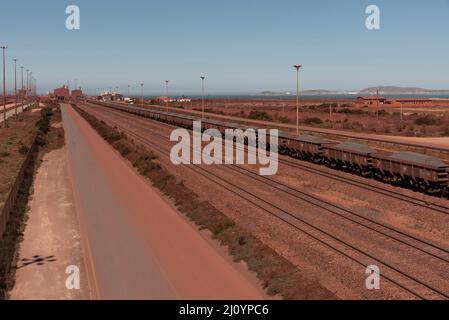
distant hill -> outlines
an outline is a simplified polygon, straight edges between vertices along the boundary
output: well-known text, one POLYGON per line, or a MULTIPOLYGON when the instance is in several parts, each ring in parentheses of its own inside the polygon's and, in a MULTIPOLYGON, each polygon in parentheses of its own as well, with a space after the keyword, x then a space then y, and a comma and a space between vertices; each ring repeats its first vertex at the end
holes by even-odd
POLYGON ((258 95, 263 95, 272 96, 277 95, 275 96, 284 95, 287 93, 281 92, 266 91, 262 91, 255 94, 258 95))
MULTIPOLYGON (((337 91, 329 90, 324 90, 316 89, 314 90, 307 90, 301 91, 301 94, 308 95, 318 95, 335 94, 339 93, 337 91)), ((291 92, 280 92, 266 91, 262 91, 255 94, 257 95, 276 96, 295 94, 296 94, 296 91, 289 93, 291 92)))
MULTIPOLYGON (((366 88, 360 91, 350 92, 331 90, 315 89, 311 90, 307 90, 301 91, 302 95, 327 95, 350 94, 367 95, 372 94, 376 94, 377 90, 379 91, 379 94, 389 95, 412 94, 449 94, 449 90, 438 90, 415 87, 386 86, 380 86, 376 87, 372 87, 366 88)), ((287 92, 262 91, 255 94, 262 96, 270 96, 295 95, 297 91, 287 92)))
POLYGON ((321 95, 332 94, 336 94, 340 93, 338 91, 330 90, 322 90, 317 89, 313 90, 306 90, 301 92, 302 94, 309 95, 321 95))
POLYGON ((363 94, 373 94, 377 92, 377 90, 378 90, 380 94, 449 94, 449 90, 437 90, 429 89, 414 87, 408 87, 388 86, 378 86, 380 87, 375 87, 365 88, 358 93, 363 94))

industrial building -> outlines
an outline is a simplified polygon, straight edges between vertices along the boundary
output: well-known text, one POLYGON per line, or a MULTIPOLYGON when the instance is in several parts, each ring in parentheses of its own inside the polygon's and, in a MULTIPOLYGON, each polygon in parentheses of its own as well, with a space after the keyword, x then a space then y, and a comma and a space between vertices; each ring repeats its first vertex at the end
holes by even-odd
POLYGON ((72 101, 76 101, 80 98, 83 97, 83 93, 81 89, 75 89, 77 90, 72 90, 71 95, 71 97, 72 101))
POLYGON ((62 86, 64 87, 54 89, 54 94, 53 92, 54 97, 57 102, 68 102, 70 99, 70 94, 69 90, 66 86, 62 86))

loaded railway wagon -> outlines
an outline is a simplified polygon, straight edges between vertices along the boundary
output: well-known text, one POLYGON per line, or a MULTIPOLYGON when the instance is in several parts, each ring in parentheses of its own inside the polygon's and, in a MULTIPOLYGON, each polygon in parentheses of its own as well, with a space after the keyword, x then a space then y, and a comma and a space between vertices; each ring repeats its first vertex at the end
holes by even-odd
POLYGON ((325 164, 333 168, 340 168, 356 172, 363 176, 370 177, 372 170, 372 155, 378 151, 366 145, 352 142, 342 142, 344 143, 330 144, 324 147, 323 155, 325 164))
POLYGON ((317 163, 321 163, 323 159, 324 151, 324 147, 333 143, 331 142, 315 136, 309 135, 301 135, 298 137, 294 137, 283 133, 279 135, 280 153, 288 155, 293 157, 310 161, 317 163))
POLYGON ((226 125, 225 122, 218 120, 205 119, 201 119, 202 123, 202 130, 215 129, 219 131, 223 134, 225 129, 226 129, 226 125))
POLYGON ((448 164, 437 158, 426 155, 410 152, 403 151, 394 153, 378 153, 373 155, 373 172, 375 176, 385 181, 402 184, 430 193, 439 194, 437 193, 445 192, 449 181, 448 174, 449 164, 448 164))
MULTIPOLYGON (((366 177, 372 177, 387 182, 405 186, 431 194, 446 194, 449 181, 449 164, 440 159, 425 155, 411 152, 391 152, 375 149, 363 144, 350 142, 336 143, 311 135, 292 136, 283 132, 279 131, 279 153, 301 159, 324 164, 333 168, 350 171, 366 177)), ((183 127, 192 129, 192 122, 200 119, 195 117, 176 113, 144 108, 125 106, 107 103, 95 102, 100 105, 183 127)), ((202 131, 213 128, 219 130, 223 137, 225 129, 240 129, 245 130, 251 127, 244 125, 209 119, 202 119, 202 131)), ((268 133, 265 141, 270 141, 268 133)), ((257 136, 257 128, 253 128, 255 131, 257 136)))

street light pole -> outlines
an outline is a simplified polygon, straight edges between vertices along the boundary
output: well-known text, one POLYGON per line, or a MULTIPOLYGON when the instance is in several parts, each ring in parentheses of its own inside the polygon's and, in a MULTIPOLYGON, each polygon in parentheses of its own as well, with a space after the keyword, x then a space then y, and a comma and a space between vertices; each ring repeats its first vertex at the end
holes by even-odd
POLYGON ((296 68, 297 74, 297 82, 296 99, 296 134, 299 135, 299 71, 302 66, 300 65, 294 65, 295 70, 296 68))
POLYGON ((332 103, 330 103, 329 106, 329 119, 331 126, 332 124, 332 103))
POLYGON ((29 79, 29 87, 30 95, 32 98, 32 72, 30 72, 29 79))
POLYGON ((377 90, 376 98, 377 102, 376 115, 376 121, 379 122, 379 90, 377 90))
POLYGON ((205 76, 201 76, 202 82, 202 118, 204 118, 205 106, 205 102, 204 97, 205 99, 204 88, 204 84, 205 76))
POLYGON ((168 111, 169 96, 168 89, 168 85, 169 81, 167 80, 165 81, 166 85, 166 97, 167 95, 166 102, 166 107, 168 111))
POLYGON ((6 127, 6 85, 5 66, 5 51, 7 48, 6 46, 2 46, 1 48, 3 53, 3 113, 4 123, 4 127, 6 127))
POLYGON ((130 85, 128 85, 128 99, 130 96, 130 85))
POLYGON ((17 120, 18 115, 17 110, 17 101, 18 103, 17 94, 17 68, 16 66, 18 59, 13 59, 14 63, 14 73, 15 91, 15 116, 17 120))
POLYGON ((143 83, 139 84, 141 85, 141 105, 143 108, 144 101, 143 92, 143 88, 144 84, 143 83))
POLYGON ((20 93, 21 99, 22 111, 23 113, 24 107, 23 95, 24 93, 24 88, 23 71, 24 67, 23 66, 19 67, 21 68, 21 95, 20 93))
POLYGON ((29 87, 28 88, 29 79, 28 81, 29 77, 29 71, 31 70, 27 69, 26 72, 26 83, 25 87, 26 93, 25 99, 27 103, 28 101, 28 89, 29 87))

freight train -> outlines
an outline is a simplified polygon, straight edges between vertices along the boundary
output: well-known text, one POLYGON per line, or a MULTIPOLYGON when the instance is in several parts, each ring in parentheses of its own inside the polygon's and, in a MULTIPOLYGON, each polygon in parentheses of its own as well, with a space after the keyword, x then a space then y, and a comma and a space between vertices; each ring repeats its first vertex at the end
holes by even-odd
MULTIPOLYGON (((279 132, 278 141, 278 150, 279 154, 327 166, 338 170, 342 170, 395 185, 401 186, 434 195, 442 196, 447 194, 449 178, 449 164, 438 158, 422 154, 407 151, 391 152, 372 148, 367 145, 351 142, 338 142, 326 140, 320 137, 306 134, 298 136, 294 136, 283 132, 279 132)), ((225 129, 240 129, 244 130, 250 127, 244 125, 209 119, 200 119, 196 117, 172 112, 94 101, 90 101, 96 104, 104 106, 192 130, 193 121, 202 120, 202 130, 217 129, 224 135, 225 129)), ((265 141, 270 141, 268 136, 265 141)))

